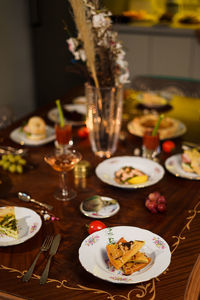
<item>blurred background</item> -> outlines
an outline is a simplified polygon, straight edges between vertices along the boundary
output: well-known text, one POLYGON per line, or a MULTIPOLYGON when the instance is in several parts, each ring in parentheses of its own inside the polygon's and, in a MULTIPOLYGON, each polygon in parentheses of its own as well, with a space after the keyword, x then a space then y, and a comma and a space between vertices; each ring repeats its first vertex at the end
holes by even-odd
MULTIPOLYGON (((0 56, 0 112, 7 111, 11 114, 10 118, 17 119, 50 102, 66 94, 70 89, 83 84, 84 80, 81 73, 73 72, 73 62, 66 43, 67 33, 64 28, 66 23, 70 32, 74 31, 69 10, 68 0, 0 0, 0 33, 1 37, 0 56)), ((102 0, 103 4, 113 13, 113 21, 115 29, 119 34, 119 39, 124 43, 131 76, 131 84, 138 75, 172 78, 176 78, 193 81, 200 81, 200 44, 198 39, 200 27, 200 0, 102 0)))

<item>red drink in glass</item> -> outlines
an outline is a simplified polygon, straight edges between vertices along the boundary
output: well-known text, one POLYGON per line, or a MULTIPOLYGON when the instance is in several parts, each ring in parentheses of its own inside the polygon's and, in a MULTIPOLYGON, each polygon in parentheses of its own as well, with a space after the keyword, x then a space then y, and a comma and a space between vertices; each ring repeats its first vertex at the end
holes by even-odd
POLYGON ((159 133, 158 133, 154 136, 152 135, 152 131, 150 130, 148 131, 146 131, 143 136, 143 156, 147 158, 152 159, 158 154, 159 144, 160 144, 159 133))
POLYGON ((159 146, 159 136, 158 132, 155 136, 152 136, 152 131, 147 131, 144 133, 143 140, 143 144, 147 149, 152 150, 156 150, 159 146))
POLYGON ((58 124, 55 125, 56 141, 61 145, 65 145, 69 144, 70 139, 71 141, 72 135, 72 126, 70 124, 66 124, 62 127, 58 124))

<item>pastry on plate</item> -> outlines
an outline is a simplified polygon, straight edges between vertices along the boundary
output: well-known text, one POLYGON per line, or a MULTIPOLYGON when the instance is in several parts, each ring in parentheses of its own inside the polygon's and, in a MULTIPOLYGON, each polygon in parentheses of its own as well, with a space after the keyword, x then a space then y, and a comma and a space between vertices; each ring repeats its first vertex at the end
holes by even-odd
POLYGON ((40 117, 38 116, 34 116, 29 119, 27 124, 23 127, 23 131, 25 132, 27 138, 35 141, 39 141, 45 139, 46 137, 46 124, 44 120, 40 117))
POLYGON ((184 171, 191 173, 195 173, 199 175, 200 175, 200 153, 197 149, 193 148, 194 149, 188 149, 183 151, 181 158, 181 165, 184 171))
POLYGON ((123 273, 126 275, 130 275, 135 272, 140 270, 145 267, 150 263, 151 259, 145 253, 138 251, 135 255, 130 258, 122 267, 123 273))
MULTIPOLYGON (((149 130, 153 130, 158 120, 159 116, 160 115, 149 114, 141 116, 137 117, 136 117, 132 120, 131 125, 134 130, 135 134, 142 136, 144 135, 145 131, 149 130)), ((178 120, 168 117, 164 117, 161 122, 158 130, 160 137, 160 139, 163 139, 168 138, 172 136, 177 132, 179 125, 179 124, 178 120)))
POLYGON ((6 206, 8 207, 4 207, 0 208, 0 236, 1 234, 6 235, 12 237, 16 239, 18 238, 17 221, 15 215, 15 208, 12 206, 6 206))
POLYGON ((137 271, 145 267, 150 263, 151 259, 144 253, 139 251, 143 246, 146 243, 143 241, 136 241, 138 240, 127 242, 123 237, 115 244, 111 244, 106 247, 109 260, 110 264, 116 268, 118 271, 121 267, 121 269, 124 275, 131 275, 132 273, 137 271))
POLYGON ((144 241, 132 241, 128 242, 119 242, 115 244, 110 244, 106 246, 107 253, 110 263, 118 270, 133 256, 141 249, 144 244, 144 241))

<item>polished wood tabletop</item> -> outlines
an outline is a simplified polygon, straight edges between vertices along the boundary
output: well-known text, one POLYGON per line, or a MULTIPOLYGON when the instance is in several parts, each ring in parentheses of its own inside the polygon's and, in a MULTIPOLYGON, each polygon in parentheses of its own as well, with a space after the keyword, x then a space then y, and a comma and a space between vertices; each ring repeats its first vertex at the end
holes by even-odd
MULTIPOLYGON (((92 151, 88 138, 80 138, 77 134, 78 127, 73 127, 74 148, 82 153, 83 159, 89 161, 92 167, 91 173, 84 182, 75 180, 73 170, 68 175, 68 184, 76 189, 78 194, 76 198, 67 202, 62 202, 55 199, 53 193, 59 184, 57 172, 44 162, 44 155, 54 148, 54 142, 35 147, 27 146, 28 150, 26 158, 30 167, 22 174, 12 174, 0 169, 0 206, 11 205, 30 208, 39 213, 39 208, 33 204, 20 201, 17 196, 19 191, 28 193, 36 200, 50 204, 54 207, 53 212, 60 220, 48 221, 43 221, 40 231, 30 239, 18 245, 0 247, 0 299, 86 299, 97 299, 101 300, 108 299, 123 299, 130 300, 134 299, 183 300, 188 280, 199 254, 200 244, 200 185, 198 180, 191 180, 177 177, 165 170, 164 177, 156 184, 145 188, 128 190, 111 186, 104 183, 95 175, 95 168, 103 160, 96 157, 92 151), (102 220, 107 227, 120 226, 132 226, 146 229, 159 235, 168 243, 172 255, 170 265, 161 275, 146 282, 134 284, 116 284, 98 278, 87 272, 80 263, 78 253, 81 243, 88 235, 87 226, 93 219, 83 215, 80 210, 80 203, 86 198, 96 194, 116 198, 120 205, 120 210, 116 215, 102 220), (58 251, 52 260, 48 279, 45 285, 40 285, 39 280, 47 261, 48 252, 40 256, 32 277, 30 281, 26 283, 22 282, 21 278, 33 261, 38 252, 45 237, 49 233, 60 233, 62 238, 58 251), (157 190, 167 198, 167 211, 163 213, 152 214, 145 206, 145 200, 148 194, 157 190)), ((199 127, 200 121, 198 117, 188 119, 188 109, 198 112, 200 100, 195 99, 177 98, 171 104, 171 108, 166 113, 187 123, 187 131, 184 135, 174 139, 176 147, 173 153, 181 153, 181 142, 186 139, 190 141, 199 142, 199 127)), ((126 128, 126 115, 123 128, 126 134, 124 139, 119 141, 117 150, 113 156, 133 155, 134 149, 142 146, 142 139, 129 133, 126 128)), ((30 117, 26 116, 23 120, 19 120, 9 127, 1 131, 0 144, 21 147, 9 139, 9 133, 30 117)), ((37 111, 33 115, 39 114, 46 120, 47 124, 53 126, 47 115, 48 110, 56 105, 53 103, 37 111)), ((172 154, 160 152, 160 163, 163 167, 165 160, 172 154)), ((75 94, 69 94, 61 101, 70 101, 75 94)), ((142 108, 134 106, 132 113, 135 114, 142 108)))

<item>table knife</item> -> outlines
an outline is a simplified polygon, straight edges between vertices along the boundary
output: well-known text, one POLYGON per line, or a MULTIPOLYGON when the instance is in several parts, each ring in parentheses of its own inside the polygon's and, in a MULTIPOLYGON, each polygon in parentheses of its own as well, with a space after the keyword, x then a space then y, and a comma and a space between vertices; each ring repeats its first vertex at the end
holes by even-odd
POLYGON ((61 236, 62 235, 58 234, 55 236, 50 249, 49 252, 49 257, 45 268, 40 278, 40 284, 45 284, 46 281, 48 277, 49 270, 52 257, 55 255, 59 246, 61 238, 61 236))

